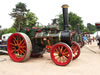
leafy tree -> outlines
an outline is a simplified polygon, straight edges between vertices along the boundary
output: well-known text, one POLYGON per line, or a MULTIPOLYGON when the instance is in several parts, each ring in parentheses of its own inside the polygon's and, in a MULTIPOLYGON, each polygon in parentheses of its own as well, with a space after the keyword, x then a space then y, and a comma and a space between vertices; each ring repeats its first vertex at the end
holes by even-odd
POLYGON ((20 3, 16 4, 15 9, 14 7, 10 15, 13 16, 11 17, 15 19, 14 27, 15 27, 18 32, 20 29, 21 28, 26 24, 26 20, 25 16, 26 14, 29 10, 30 9, 26 9, 26 4, 24 3, 18 2, 20 3))
POLYGON ((0 29, 2 27, 0 24, 0 29))
POLYGON ((97 26, 93 25, 91 27, 91 32, 92 34, 96 32, 96 27, 97 26))
MULTIPOLYGON (((70 28, 70 29, 74 30, 78 29, 77 28, 78 23, 80 26, 80 30, 83 31, 84 27, 83 22, 81 18, 81 17, 76 14, 72 12, 70 12, 69 15, 69 24, 71 25, 70 28)), ((60 29, 63 29, 63 15, 61 14, 59 15, 57 16, 59 16, 59 20, 57 21, 59 21, 59 25, 60 29)))
POLYGON ((90 23, 87 23, 87 27, 89 31, 89 33, 94 34, 92 33, 96 32, 96 26, 90 23))
POLYGON ((63 27, 63 15, 61 14, 59 15, 57 16, 59 16, 58 21, 59 25, 58 23, 59 26, 59 30, 60 28, 62 31, 63 27))
POLYGON ((81 32, 89 32, 89 29, 86 27, 83 28, 85 29, 81 32))
POLYGON ((27 23, 29 26, 35 26, 36 22, 38 19, 35 15, 34 13, 30 12, 29 11, 26 15, 27 23))
POLYGON ((14 7, 10 15, 12 16, 13 19, 14 17, 14 22, 13 26, 16 30, 17 31, 18 31, 27 25, 32 26, 34 26, 36 22, 38 19, 35 15, 34 13, 30 12, 30 10, 26 8, 26 4, 24 3, 18 2, 20 3, 16 4, 15 9, 14 7))
POLYGON ((80 26, 80 28, 83 24, 82 25, 83 21, 82 21, 81 17, 76 14, 72 12, 70 12, 69 15, 69 24, 73 26, 72 27, 73 31, 75 27, 76 30, 78 23, 80 26))
POLYGON ((5 30, 5 33, 15 33, 16 31, 17 30, 13 27, 9 28, 6 32, 5 30))

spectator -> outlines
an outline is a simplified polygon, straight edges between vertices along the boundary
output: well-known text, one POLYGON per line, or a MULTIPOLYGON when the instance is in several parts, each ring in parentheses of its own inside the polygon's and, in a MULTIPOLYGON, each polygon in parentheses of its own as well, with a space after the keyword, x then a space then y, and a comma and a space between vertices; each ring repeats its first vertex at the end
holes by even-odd
POLYGON ((93 36, 93 43, 95 39, 93 36))
POLYGON ((91 39, 92 38, 88 37, 88 44, 92 44, 91 39))
POLYGON ((97 44, 99 47, 100 49, 100 35, 97 39, 98 43, 97 44))
POLYGON ((85 36, 83 36, 83 40, 86 45, 87 42, 87 37, 85 36))

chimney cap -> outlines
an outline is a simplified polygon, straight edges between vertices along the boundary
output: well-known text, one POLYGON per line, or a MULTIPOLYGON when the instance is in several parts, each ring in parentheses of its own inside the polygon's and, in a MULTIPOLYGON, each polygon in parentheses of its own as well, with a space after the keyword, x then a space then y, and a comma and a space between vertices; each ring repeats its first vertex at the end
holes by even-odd
POLYGON ((62 5, 62 8, 66 8, 70 7, 66 4, 62 5))

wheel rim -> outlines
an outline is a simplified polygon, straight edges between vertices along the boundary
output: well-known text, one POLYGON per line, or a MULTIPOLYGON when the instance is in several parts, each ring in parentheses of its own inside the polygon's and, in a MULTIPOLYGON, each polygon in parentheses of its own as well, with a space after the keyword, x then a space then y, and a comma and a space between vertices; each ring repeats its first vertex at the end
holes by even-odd
POLYGON ((8 53, 11 58, 15 61, 18 62, 22 61, 25 57, 27 52, 27 47, 26 42, 23 36, 19 33, 15 33, 11 35, 8 40, 7 47, 8 53))
POLYGON ((80 46, 81 49, 83 45, 82 42, 83 41, 78 41, 78 43, 80 46))
POLYGON ((54 63, 58 65, 63 66, 67 65, 71 60, 72 58, 72 54, 70 48, 65 44, 58 44, 54 45, 54 47, 52 49, 51 53, 51 57, 54 63))
POLYGON ((79 57, 80 53, 80 49, 79 45, 75 42, 72 42, 72 46, 71 47, 73 54, 73 59, 77 59, 75 58, 79 57))

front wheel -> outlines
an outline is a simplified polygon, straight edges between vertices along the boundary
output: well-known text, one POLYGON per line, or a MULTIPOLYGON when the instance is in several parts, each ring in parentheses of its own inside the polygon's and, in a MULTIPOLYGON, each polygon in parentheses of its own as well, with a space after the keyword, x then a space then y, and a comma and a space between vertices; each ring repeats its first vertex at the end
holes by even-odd
POLYGON ((70 63, 72 59, 72 53, 71 49, 67 44, 63 43, 57 43, 59 44, 55 44, 52 49, 51 52, 51 57, 54 63, 60 66, 64 66, 70 63))
POLYGON ((7 47, 8 53, 11 59, 16 62, 19 62, 27 60, 29 58, 31 54, 32 46, 31 41, 27 35, 23 33, 16 33, 12 34, 9 38, 7 43, 7 47))

